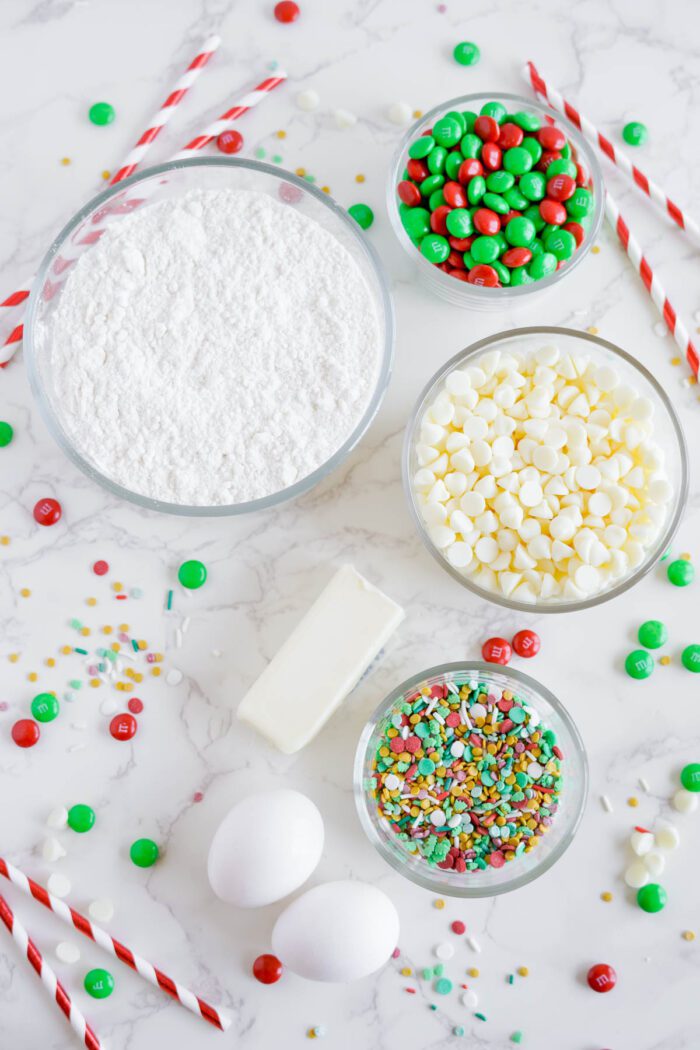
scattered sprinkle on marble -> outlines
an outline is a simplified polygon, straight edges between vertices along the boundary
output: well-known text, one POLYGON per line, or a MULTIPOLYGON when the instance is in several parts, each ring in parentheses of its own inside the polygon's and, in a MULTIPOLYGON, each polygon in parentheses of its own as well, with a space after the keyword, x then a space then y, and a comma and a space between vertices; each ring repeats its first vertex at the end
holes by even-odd
POLYGON ((605 794, 600 797, 601 805, 605 812, 612 813, 614 809, 610 800, 605 794))
POLYGON ((116 701, 107 698, 100 706, 100 711, 103 715, 110 716, 117 712, 119 706, 116 701))
POLYGON ((71 753, 85 749, 88 745, 84 742, 80 742, 74 744, 67 749, 71 753))
POLYGON ((683 931, 681 935, 684 940, 688 942, 693 942, 696 938, 696 933, 692 930, 688 929, 683 931))
POLYGON ((69 894, 71 889, 71 883, 67 876, 59 872, 52 872, 47 881, 47 887, 50 893, 56 897, 63 898, 69 894))
POLYGON ((355 126, 357 122, 357 118, 356 115, 349 111, 344 109, 337 109, 333 111, 333 115, 337 129, 346 130, 355 126))
POLYGON ((443 961, 448 961, 455 955, 455 947, 450 943, 446 942, 442 942, 434 947, 433 952, 437 958, 443 961))
POLYGON ((475 1009, 478 1005, 478 996, 476 992, 470 989, 462 994, 461 999, 462 1004, 469 1009, 475 1009))
POLYGON ((388 119, 394 124, 400 126, 407 126, 412 121, 412 107, 407 103, 402 101, 398 101, 393 103, 388 107, 387 112, 388 119))
POLYGON ((79 731, 83 731, 87 729, 88 725, 86 721, 82 720, 78 720, 70 724, 72 728, 79 731))
POLYGON ((62 806, 61 807, 57 807, 50 811, 47 818, 47 826, 56 829, 62 829, 67 826, 68 818, 68 813, 66 808, 62 806))
POLYGON ((44 841, 42 848, 42 856, 45 862, 50 863, 54 863, 66 855, 66 851, 60 842, 55 837, 51 836, 44 841))
POLYGON ((202 791, 196 791, 193 796, 193 802, 198 803, 202 801, 204 797, 204 795, 202 791))
POLYGON ((666 324, 662 321, 661 321, 654 324, 653 329, 654 333, 659 337, 664 337, 669 334, 669 330, 666 324))
POLYGON ((481 953, 481 947, 477 940, 471 936, 467 936, 466 941, 467 945, 476 953, 481 953))
POLYGON ((171 668, 167 673, 165 677, 166 683, 171 686, 175 686, 181 683, 183 679, 183 673, 177 668, 171 668))
POLYGON ((295 101, 298 108, 307 112, 311 112, 317 109, 320 102, 320 98, 317 92, 312 89, 305 89, 297 94, 295 101))
POLYGON ((640 777, 638 781, 639 786, 645 793, 649 793, 650 789, 650 786, 648 782, 644 777, 640 777))
POLYGON ((101 898, 93 901, 89 904, 88 911, 91 918, 98 922, 109 922, 112 918, 114 914, 114 903, 108 898, 101 898))
POLYGON ((72 942, 62 941, 57 944, 55 951, 56 958, 61 962, 65 964, 70 965, 77 963, 81 957, 81 952, 77 945, 72 942))

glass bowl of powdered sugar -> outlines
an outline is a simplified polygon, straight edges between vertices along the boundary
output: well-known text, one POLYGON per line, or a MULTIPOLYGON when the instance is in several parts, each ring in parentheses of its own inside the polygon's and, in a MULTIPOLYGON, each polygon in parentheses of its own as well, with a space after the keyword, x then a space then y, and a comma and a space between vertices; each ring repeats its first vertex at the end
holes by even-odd
POLYGON ((377 412, 388 383, 393 354, 394 326, 391 298, 380 261, 360 228, 333 200, 303 180, 265 164, 228 158, 205 158, 154 167, 102 193, 81 209, 55 240, 42 263, 31 292, 24 337, 30 381, 52 434, 77 467, 113 493, 150 509, 185 515, 228 515, 267 508, 304 493, 334 470, 359 442, 377 412))

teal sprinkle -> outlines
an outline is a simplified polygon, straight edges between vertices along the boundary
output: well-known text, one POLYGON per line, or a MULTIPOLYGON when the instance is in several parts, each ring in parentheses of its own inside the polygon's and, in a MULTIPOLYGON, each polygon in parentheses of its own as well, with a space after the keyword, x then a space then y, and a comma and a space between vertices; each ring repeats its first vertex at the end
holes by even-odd
POLYGON ((277 154, 273 154, 271 158, 272 162, 278 164, 282 163, 283 159, 282 155, 277 154))
POLYGON ((476 1012, 474 1016, 478 1019, 485 1022, 487 1021, 487 1017, 484 1014, 476 1012))
POLYGON ((273 71, 279 68, 279 63, 277 60, 273 60, 268 63, 268 70, 273 71))
POLYGON ((512 1043, 519 1044, 522 1042, 523 1036, 522 1032, 518 1030, 513 1033, 510 1038, 512 1043))
POLYGON ((317 178, 313 175, 311 174, 307 174, 303 176, 304 180, 310 183, 315 183, 316 179, 317 178))
POLYGON ((433 972, 434 976, 439 977, 443 976, 444 970, 444 964, 440 963, 433 967, 433 972))
POLYGON ((78 619, 74 618, 69 621, 69 625, 73 628, 78 630, 82 629, 83 625, 78 619))
POLYGON ((455 1025, 452 1030, 453 1035, 460 1037, 465 1035, 465 1029, 460 1025, 455 1025))
POLYGON ((82 655, 88 655, 88 650, 82 648, 76 647, 75 647, 73 651, 82 655))
POLYGON ((265 149, 261 147, 257 147, 255 151, 255 157, 259 159, 263 159, 266 155, 265 149))
POLYGON ((143 596, 143 592, 141 588, 135 587, 131 589, 129 593, 131 597, 135 599, 139 599, 143 596))
POLYGON ((424 980, 431 980, 433 976, 433 971, 431 967, 427 967, 422 970, 422 976, 424 980))
POLYGON ((69 681, 69 685, 72 689, 79 690, 82 686, 82 681, 80 680, 74 679, 69 681))
POLYGON ((138 653, 139 651, 138 642, 134 639, 132 639, 131 642, 133 650, 138 653))
POLYGON ((507 979, 509 984, 512 985, 514 984, 514 976, 511 972, 511 974, 509 974, 507 979))
POLYGON ((72 702, 74 699, 73 693, 68 691, 63 693, 63 699, 67 702, 72 702))
POLYGON ((171 611, 172 606, 173 592, 174 591, 170 590, 167 592, 166 609, 171 611))
POLYGON ((442 977, 435 982, 434 989, 439 995, 447 995, 452 991, 453 987, 452 980, 451 982, 448 978, 442 977))

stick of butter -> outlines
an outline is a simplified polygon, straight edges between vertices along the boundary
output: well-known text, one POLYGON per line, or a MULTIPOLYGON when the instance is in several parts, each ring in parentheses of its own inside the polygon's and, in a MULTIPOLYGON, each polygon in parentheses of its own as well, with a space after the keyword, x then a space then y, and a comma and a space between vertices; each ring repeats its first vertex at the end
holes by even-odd
POLYGON ((357 683, 405 615, 402 608, 371 584, 349 564, 340 568, 245 696, 238 709, 238 718, 256 729, 283 753, 293 754, 310 742, 357 683))

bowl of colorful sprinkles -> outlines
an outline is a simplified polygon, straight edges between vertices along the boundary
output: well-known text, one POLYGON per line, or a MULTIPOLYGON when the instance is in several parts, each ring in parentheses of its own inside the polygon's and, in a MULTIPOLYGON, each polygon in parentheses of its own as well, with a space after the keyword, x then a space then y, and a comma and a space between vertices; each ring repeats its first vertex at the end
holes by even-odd
POLYGON ((623 593, 646 575, 666 552, 682 517, 688 490, 688 455, 681 426, 670 399, 652 375, 629 354, 595 335, 556 327, 539 326, 514 330, 483 339, 452 358, 434 375, 419 398, 406 431, 403 456, 404 482, 413 519, 428 550, 451 576, 479 596, 519 611, 562 612, 589 608, 623 593))
POLYGON ((402 246, 416 263, 421 279, 434 293, 456 305, 491 309, 554 285, 581 263, 597 236, 603 217, 603 187, 601 170, 592 149, 569 122, 535 102, 516 95, 486 93, 457 97, 431 110, 410 127, 400 144, 390 169, 387 191, 389 217, 402 246))
POLYGON ((523 886, 549 869, 571 844, 580 822, 587 794, 588 770, 584 744, 566 708, 546 689, 526 674, 474 660, 431 667, 402 683, 380 705, 362 732, 355 758, 355 795, 360 821, 372 844, 390 865, 413 882, 435 892, 465 898, 497 895, 523 886))

